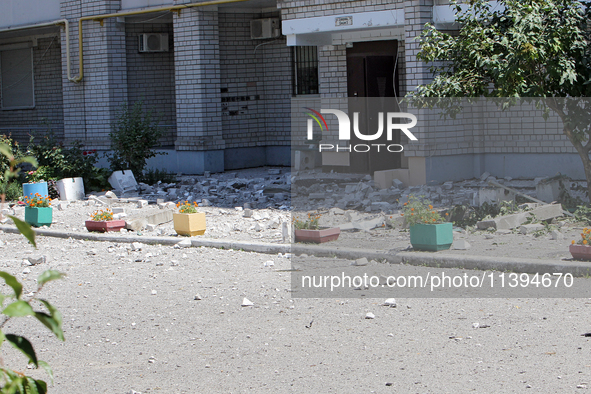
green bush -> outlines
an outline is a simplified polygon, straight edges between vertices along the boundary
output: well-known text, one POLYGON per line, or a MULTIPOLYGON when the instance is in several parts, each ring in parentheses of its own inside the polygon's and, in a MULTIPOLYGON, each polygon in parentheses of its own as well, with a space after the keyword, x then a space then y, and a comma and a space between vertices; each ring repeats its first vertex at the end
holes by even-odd
POLYGON ((155 184, 159 181, 163 183, 173 183, 177 181, 175 173, 170 172, 170 173, 165 170, 153 169, 149 169, 144 172, 138 180, 139 181, 151 185, 155 184))
MULTIPOLYGON (((64 274, 54 270, 46 270, 37 279, 37 289, 32 297, 24 296, 23 285, 18 279, 6 271, 0 271, 0 276, 7 286, 2 288, 9 291, 0 293, 0 307, 3 317, 0 326, 0 347, 5 341, 21 352, 32 365, 36 368, 42 367, 48 374, 53 381, 53 373, 51 367, 46 362, 39 360, 32 344, 26 337, 5 332, 5 324, 14 318, 25 317, 33 317, 48 328, 57 338, 63 341, 62 316, 58 309, 46 300, 39 297, 39 293, 47 282, 62 278, 64 274), (42 309, 36 311, 32 308, 42 309)), ((47 394, 47 385, 45 381, 28 376, 23 373, 7 367, 1 362, 0 369, 0 375, 3 381, 0 391, 3 394, 47 394)), ((0 153, 3 158, 7 159, 8 167, 4 173, 4 183, 11 184, 11 180, 17 177, 19 170, 18 166, 26 162, 37 167, 37 161, 32 156, 24 156, 17 158, 9 144, 0 143, 0 153)), ((23 234, 36 249, 35 233, 28 224, 13 216, 9 216, 21 234, 23 234)))
MULTIPOLYGON (((8 201, 16 201, 20 199, 23 195, 23 190, 22 186, 19 182, 15 181, 10 181, 7 185, 5 190, 3 190, 3 194, 5 194, 5 200, 8 201)), ((0 194, 2 194, 1 191, 0 194)))
MULTIPOLYGON (((64 147, 61 143, 57 142, 51 129, 48 129, 47 135, 42 136, 39 143, 35 143, 35 139, 32 135, 28 148, 27 153, 35 157, 39 164, 38 170, 27 172, 27 181, 32 182, 37 182, 43 180, 49 183, 63 178, 82 177, 84 181, 85 190, 90 190, 99 191, 108 187, 107 177, 104 176, 106 170, 95 167, 98 157, 96 150, 84 150, 82 144, 78 141, 73 142, 70 147, 64 147)), ((54 186, 50 192, 52 198, 56 197, 57 191, 54 186)))
MULTIPOLYGON (((0 133, 0 144, 4 144, 14 155, 14 158, 18 159, 24 156, 17 141, 15 141, 9 136, 0 133)), ((10 160, 4 155, 0 155, 0 182, 4 182, 6 179, 6 171, 10 169, 10 160)))
POLYGON ((130 169, 133 173, 136 179, 141 179, 148 159, 162 153, 158 153, 153 149, 157 146, 162 133, 158 127, 159 120, 153 118, 153 110, 144 111, 142 101, 138 101, 129 108, 126 102, 122 107, 114 130, 110 133, 112 153, 108 158, 113 171, 130 169))

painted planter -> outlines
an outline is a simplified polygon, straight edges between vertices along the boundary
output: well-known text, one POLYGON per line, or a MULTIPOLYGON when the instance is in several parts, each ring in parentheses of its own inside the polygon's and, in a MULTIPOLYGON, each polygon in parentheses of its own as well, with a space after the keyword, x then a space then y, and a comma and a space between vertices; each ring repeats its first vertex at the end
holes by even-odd
POLYGON ((584 260, 591 261, 591 246, 575 244, 571 244, 570 246, 569 244, 569 250, 573 258, 573 259, 580 260, 584 260))
POLYGON ((68 178, 62 179, 57 182, 57 189, 61 200, 83 200, 85 196, 83 178, 79 177, 74 178, 68 178))
POLYGON ((24 197, 29 197, 29 199, 35 197, 36 192, 43 197, 48 197, 49 195, 48 190, 48 186, 47 182, 38 182, 36 183, 25 183, 21 186, 23 186, 23 193, 24 197))
POLYGON ((410 240, 414 250, 429 251, 435 251, 446 250, 450 248, 453 241, 453 228, 452 223, 433 224, 417 224, 410 227, 410 240))
POLYGON ((173 218, 174 228, 177 234, 187 236, 204 235, 206 228, 206 218, 205 213, 199 212, 195 213, 174 213, 173 218))
POLYGON ((305 229, 295 229, 294 233, 296 242, 303 242, 322 243, 337 240, 340 234, 340 228, 332 228, 315 230, 305 229))
POLYGON ((25 222, 26 222, 35 227, 47 226, 49 227, 52 223, 52 207, 33 207, 25 206, 25 222))
POLYGON ((101 232, 115 231, 119 231, 120 229, 125 228, 125 224, 126 224, 124 220, 119 220, 101 221, 85 220, 85 225, 88 231, 101 232))

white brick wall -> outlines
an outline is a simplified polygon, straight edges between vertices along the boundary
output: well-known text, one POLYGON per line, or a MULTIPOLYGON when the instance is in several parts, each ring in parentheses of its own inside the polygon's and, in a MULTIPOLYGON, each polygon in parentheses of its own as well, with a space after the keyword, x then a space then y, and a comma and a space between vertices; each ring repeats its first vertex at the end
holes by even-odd
POLYGON ((214 11, 202 11, 197 8, 184 9, 180 16, 174 14, 174 46, 176 101, 177 138, 175 146, 177 150, 208 150, 225 149, 225 144, 222 134, 220 80, 219 36, 218 27, 218 13, 214 11))
POLYGON ((172 23, 142 23, 132 22, 126 24, 127 88, 129 105, 143 99, 144 110, 154 109, 154 116, 161 116, 159 126, 164 134, 160 142, 161 146, 174 146, 176 138, 176 105, 175 100, 173 30, 172 23), (138 35, 142 33, 167 33, 169 40, 169 52, 139 53, 138 35))
MULTIPOLYGON (((100 148, 108 148, 110 144, 109 135, 121 106, 127 99, 127 81, 125 47, 125 24, 117 22, 114 18, 104 19, 102 27, 97 21, 87 21, 83 23, 84 41, 84 80, 76 85, 67 79, 66 66, 62 66, 62 80, 64 108, 64 131, 65 143, 80 139, 87 147, 100 148)), ((76 49, 78 45, 77 17, 116 12, 120 7, 120 0, 87 0, 83 2, 68 0, 61 0, 62 17, 70 19, 70 32, 72 56, 72 71, 76 76, 79 62, 76 49)), ((65 42, 65 35, 62 35, 62 64, 66 65, 65 42)))

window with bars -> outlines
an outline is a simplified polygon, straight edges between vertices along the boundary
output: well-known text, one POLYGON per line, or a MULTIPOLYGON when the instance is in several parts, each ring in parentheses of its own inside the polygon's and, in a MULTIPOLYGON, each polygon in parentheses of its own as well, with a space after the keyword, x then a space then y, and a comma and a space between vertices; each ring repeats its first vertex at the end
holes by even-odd
POLYGON ((14 109, 31 108, 35 107, 34 94, 33 73, 32 48, 22 48, 24 49, 4 50, 0 51, 0 63, 1 109, 14 109))
POLYGON ((294 48, 294 95, 319 94, 318 69, 318 51, 316 46, 298 46, 294 48))

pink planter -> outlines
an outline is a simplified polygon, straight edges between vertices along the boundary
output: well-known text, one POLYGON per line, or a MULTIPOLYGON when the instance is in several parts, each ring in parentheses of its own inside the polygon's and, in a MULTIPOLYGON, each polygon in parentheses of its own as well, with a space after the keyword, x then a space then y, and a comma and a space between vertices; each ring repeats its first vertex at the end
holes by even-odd
POLYGON ((577 260, 586 260, 591 261, 591 246, 574 244, 569 245, 569 250, 573 258, 577 260))
POLYGON ((85 221, 85 225, 88 231, 103 232, 112 231, 118 231, 123 228, 125 228, 125 220, 97 221, 89 220, 85 221))
POLYGON ((339 236, 340 232, 340 228, 331 228, 327 229, 318 230, 300 229, 295 229, 295 242, 301 242, 323 243, 325 242, 337 240, 339 236))

